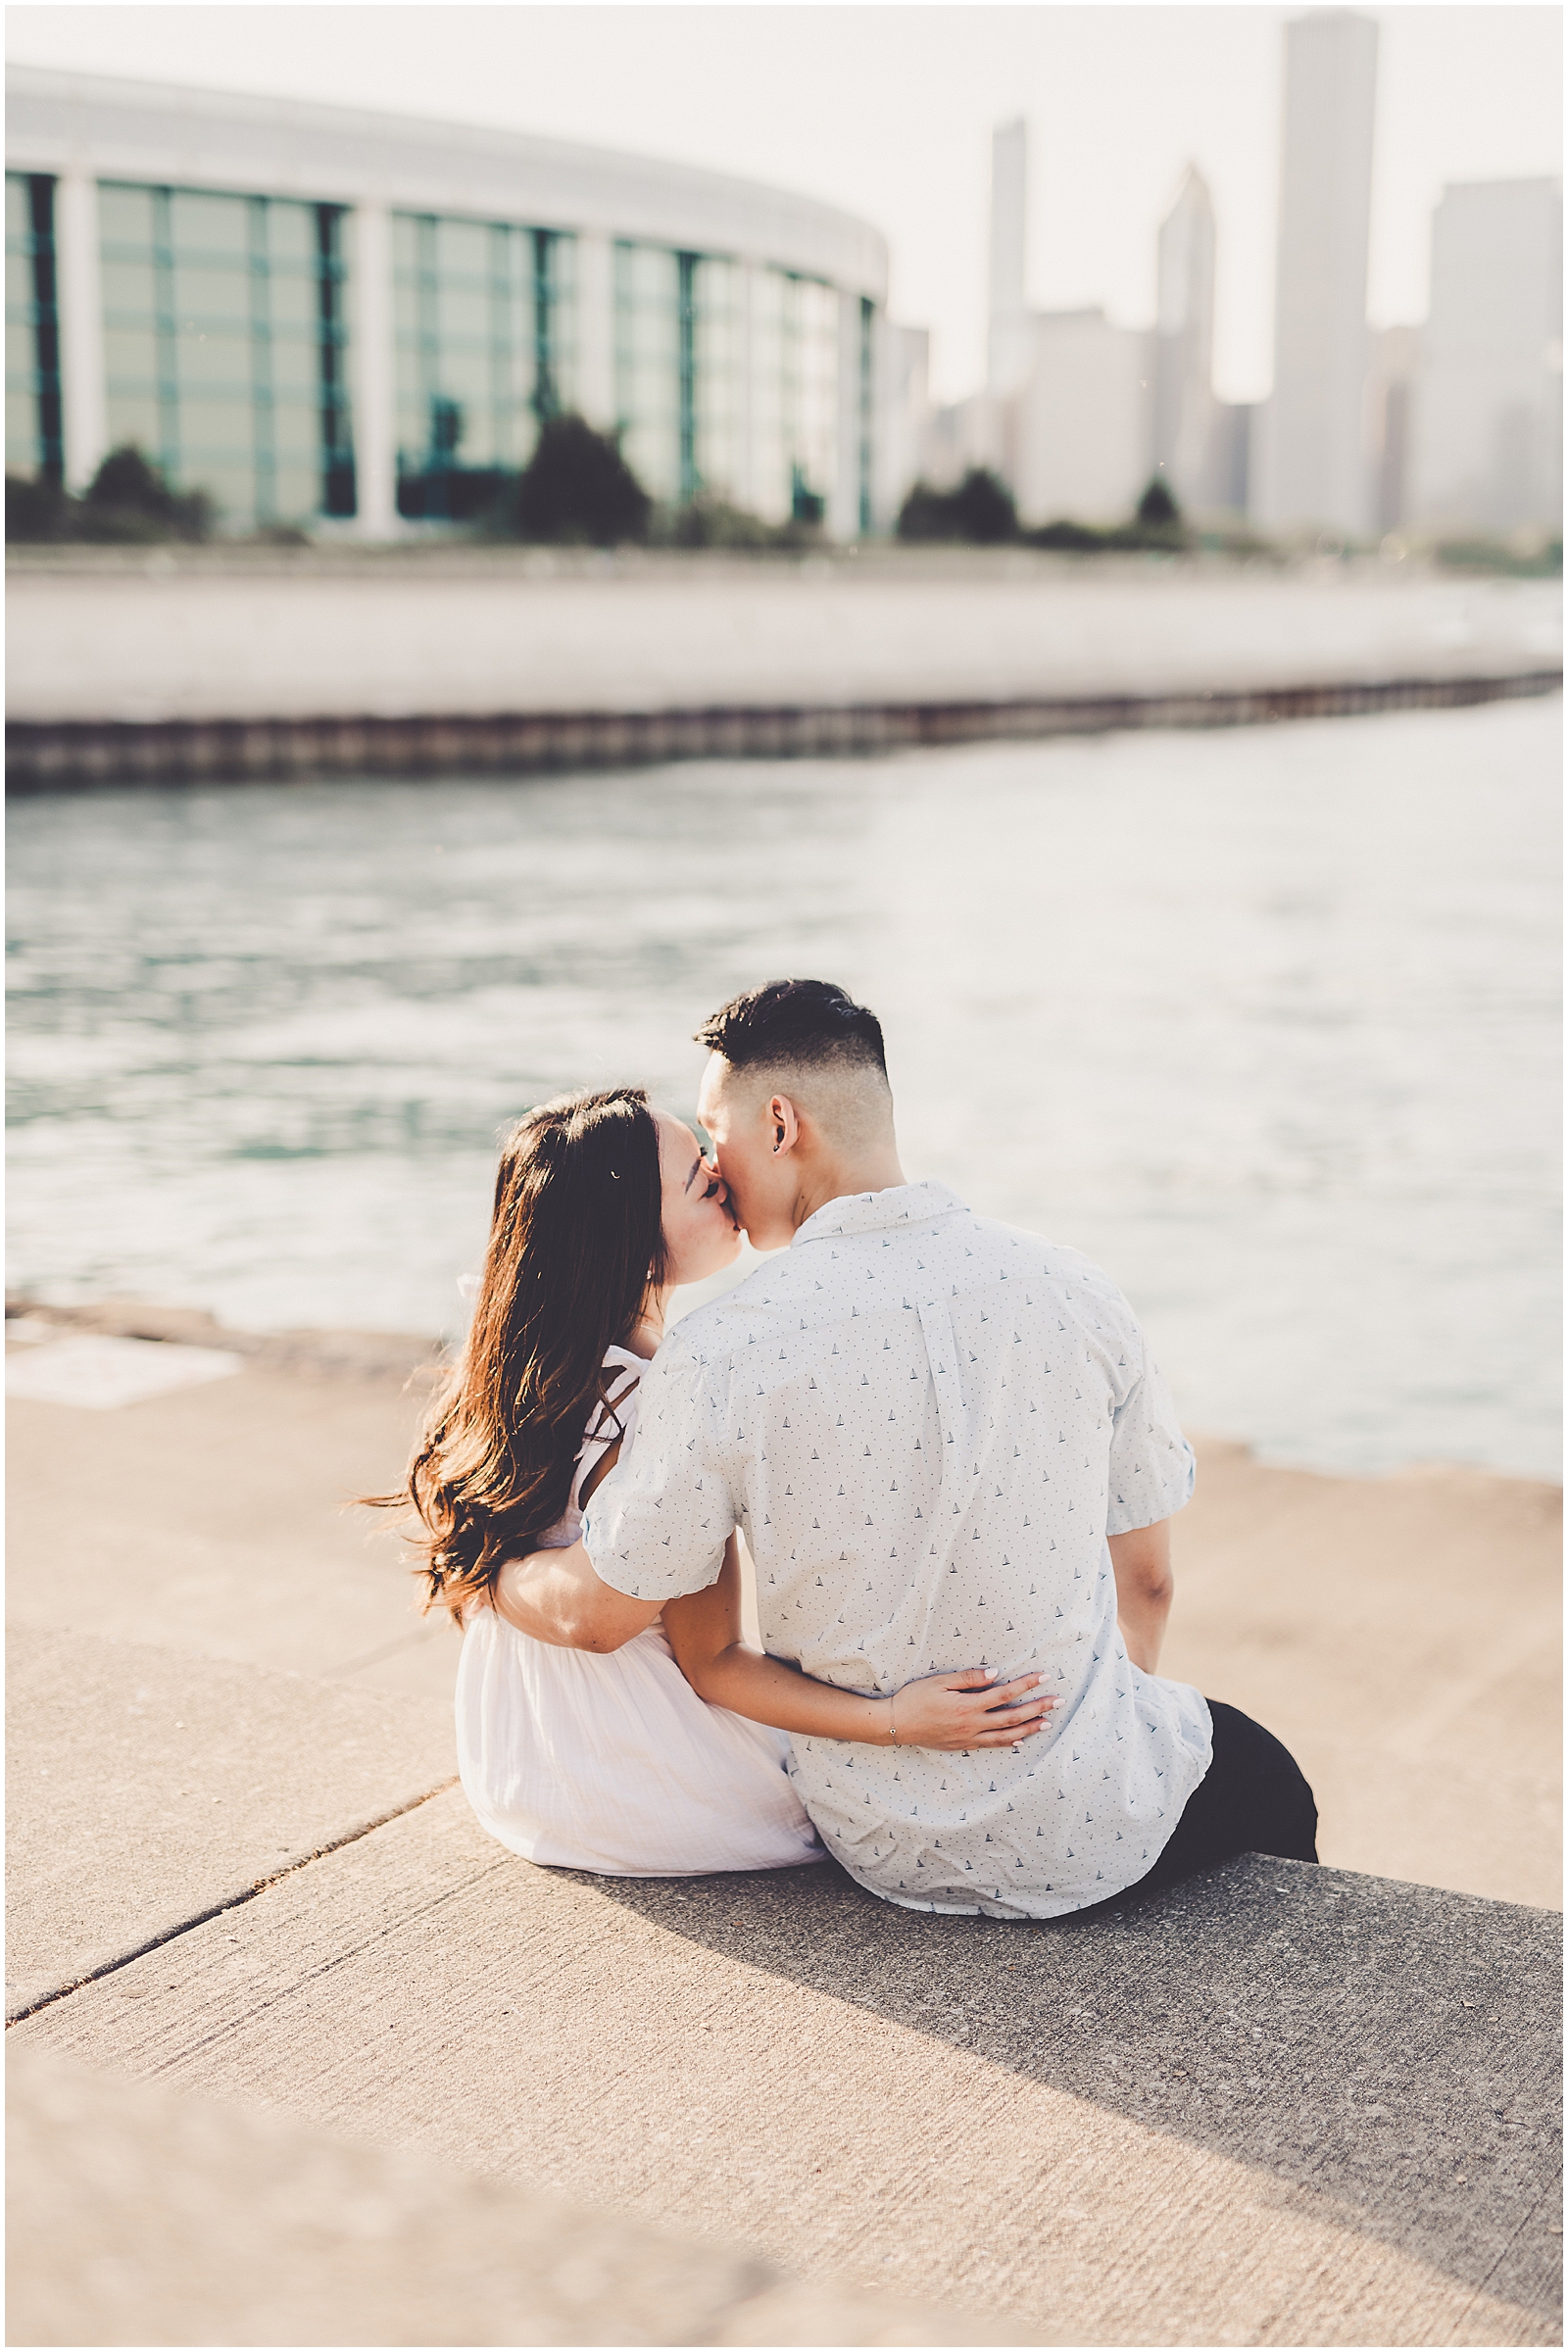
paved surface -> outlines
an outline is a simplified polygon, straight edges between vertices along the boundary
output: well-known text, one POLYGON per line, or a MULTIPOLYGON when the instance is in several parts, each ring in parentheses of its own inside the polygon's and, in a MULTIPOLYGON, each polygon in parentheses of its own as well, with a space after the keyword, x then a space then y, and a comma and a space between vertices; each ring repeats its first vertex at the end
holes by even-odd
MULTIPOLYGON (((424 1392, 407 1384, 422 1353, 415 1341, 356 1347, 325 1337, 325 1347, 283 1338, 256 1350, 238 1378, 157 1396, 108 1414, 20 1398, 11 1401, 12 1457, 8 1495, 11 1618, 44 1628, 79 1628, 108 1637, 445 1699, 450 1692, 458 1642, 446 1621, 422 1618, 392 1529, 353 1500, 398 1484, 424 1392)), ((167 1327, 179 1339, 216 1332, 206 1318, 106 1309, 100 1320, 149 1333, 167 1327)))
POLYGON ((346 1688, 97 1636, 15 1626, 8 1639, 8 2017, 160 1938, 449 1783, 456 1771, 450 1714, 439 1702, 346 1688))
MULTIPOLYGON (((1440 1469, 1371 1482, 1262 1468, 1238 1446, 1200 1443, 1197 1499, 1176 1523, 1177 1598, 1165 1668, 1268 1722, 1299 1757, 1320 1799, 1322 1856, 1341 1866, 1538 1905, 1560 1904, 1560 1490, 1534 1482, 1440 1469)), ((397 1483, 420 1401, 406 1382, 422 1355, 416 1342, 298 1335, 256 1343, 241 1377, 102 1413, 15 1399, 9 1507, 12 1618, 47 1629, 74 1629, 448 1701, 458 1643, 444 1620, 421 1619, 393 1533, 348 1499, 397 1483)), ((211 1345, 228 1336, 200 1316, 103 1308, 101 1321, 211 1345)))
POLYGON ((1200 1443, 1197 1495, 1175 1525, 1179 1593, 1161 1668, 1268 1723, 1301 1760, 1320 1802, 1322 1857, 1351 1868, 1545 1906, 1562 1905, 1560 1488, 1470 1470, 1436 1467, 1371 1481, 1262 1467, 1240 1446, 1200 1443))
POLYGON ((1561 660, 1561 584, 1440 577, 1377 564, 1298 570, 1176 569, 1140 560, 1088 566, 1015 551, 948 560, 898 552, 795 564, 620 558, 566 559, 506 550, 433 563, 322 557, 258 566, 219 551, 183 560, 162 550, 130 562, 24 558, 8 564, 8 715, 30 721, 618 710, 1082 696, 1535 670, 1561 660))
POLYGON ((7 2120, 11 2151, 9 2341, 33 2345, 514 2345, 713 2344, 957 2345, 1054 2342, 1048 2335, 887 2298, 856 2298, 794 2278, 744 2253, 673 2238, 542 2195, 466 2176, 409 2155, 355 2146, 260 2111, 188 2101, 30 2053, 8 2068, 7 2120))
POLYGON ((593 1881, 520 1865, 483 1838, 456 1792, 435 1799, 13 2029, 12 2041, 190 2092, 275 2106, 311 2123, 754 2249, 808 2275, 1011 2314, 1081 2343, 1539 2343, 1555 2339, 1555 1917, 1253 1857, 1134 1913, 1078 1928, 932 1920, 878 1904, 827 1866, 680 1885, 593 1881))
MULTIPOLYGON (((202 1317, 105 1306, 75 1325, 236 1348, 239 1374, 105 1411, 21 1398, 12 1403, 13 1962, 34 1997, 151 1943, 12 2028, 12 2052, 92 2069, 96 2088, 46 2073, 32 2109, 55 2219, 18 2228, 35 2341, 694 2341, 700 2304, 712 2341, 949 2342, 1521 2344, 1558 2341, 1554 2098, 1556 1914, 1495 1899, 1553 1886, 1556 1841, 1543 1827, 1551 1775, 1555 1491, 1446 1471, 1364 1483, 1263 1470, 1236 1447, 1202 1446, 1199 1500, 1182 1521, 1172 1669, 1273 1722, 1302 1757, 1323 1800, 1325 1858, 1383 1876, 1247 1859, 1118 1920, 1046 1928, 919 1919, 864 1897, 832 1868, 683 1884, 614 1883, 530 1869, 483 1838, 447 1777, 453 1636, 417 1619, 393 1537, 344 1505, 396 1480, 419 1401, 414 1342, 219 1334, 202 1317), (396 2261, 367 2261, 356 2217, 469 2198, 418 2167, 452 2167, 781 2265, 795 2282, 733 2294, 729 2253, 675 2261, 662 2334, 627 2317, 625 2269, 601 2263, 575 2336, 530 2202, 448 2333, 347 2321, 330 2298, 396 2261), (298 2159, 326 2188, 308 2243, 284 2184, 298 2129, 353 2143, 298 2159), (297 2296, 225 2320, 221 2281, 270 2272, 297 2296), (215 2248, 167 2283, 181 2230, 215 2248), (1000 2319, 958 2324, 931 2319, 933 2303, 1000 2319), (192 2120, 189 2098, 220 2100, 226 2122, 192 2120), (172 2109, 137 2106, 154 2078, 172 2109), (99 2294, 136 2318, 94 2319, 99 2294)), ((414 2273, 442 2278, 434 2241, 408 2238, 414 2273)), ((573 2246, 605 2243, 592 2218, 561 2225, 573 2246)))

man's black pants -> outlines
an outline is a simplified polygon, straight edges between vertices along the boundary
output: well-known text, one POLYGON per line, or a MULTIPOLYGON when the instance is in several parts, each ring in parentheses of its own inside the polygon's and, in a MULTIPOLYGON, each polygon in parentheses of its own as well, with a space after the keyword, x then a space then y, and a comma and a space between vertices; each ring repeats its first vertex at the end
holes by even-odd
POLYGON ((1317 1811, 1312 1791, 1296 1762, 1279 1739, 1236 1708, 1210 1700, 1214 1746, 1210 1767, 1190 1798, 1170 1838, 1151 1872, 1119 1894, 1068 1916, 1077 1919, 1100 1915, 1248 1850, 1315 1864, 1317 1811))

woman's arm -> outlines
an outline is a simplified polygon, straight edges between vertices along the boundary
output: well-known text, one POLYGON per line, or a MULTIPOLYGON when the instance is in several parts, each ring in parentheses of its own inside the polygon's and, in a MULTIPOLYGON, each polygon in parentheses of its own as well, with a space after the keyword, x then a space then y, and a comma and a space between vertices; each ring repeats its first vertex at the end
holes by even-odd
POLYGON ((1046 1711, 1056 1702, 1035 1690, 1041 1676, 1031 1673, 999 1688, 990 1669, 927 1677, 905 1686, 891 1698, 871 1698, 831 1688, 750 1646, 741 1634, 739 1538, 730 1535, 718 1580, 703 1592, 665 1602, 662 1620, 678 1663, 698 1695, 736 1714, 789 1732, 861 1743, 918 1746, 957 1751, 990 1745, 1009 1745, 1044 1729, 1046 1711))
POLYGON ((606 1654, 621 1647, 660 1616, 660 1602, 643 1602, 621 1593, 599 1579, 581 1540, 571 1545, 539 1550, 501 1567, 491 1595, 495 1611, 521 1632, 542 1642, 606 1654))
MULTIPOLYGON (((571 1545, 541 1549, 502 1566, 490 1595, 496 1612, 528 1637, 552 1645, 578 1648, 601 1654, 612 1652, 645 1629, 660 1614, 660 1604, 636 1601, 606 1585, 597 1575, 581 1539, 571 1545)), ((619 1435, 606 1449, 583 1485, 580 1501, 584 1505, 617 1462, 623 1441, 619 1435)))

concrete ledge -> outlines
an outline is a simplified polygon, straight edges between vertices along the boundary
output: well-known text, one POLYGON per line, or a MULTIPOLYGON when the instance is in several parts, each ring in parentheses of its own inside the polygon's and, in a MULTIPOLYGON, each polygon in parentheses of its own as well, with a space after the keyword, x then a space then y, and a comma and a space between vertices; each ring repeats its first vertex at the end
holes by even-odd
POLYGON ((1559 1921, 1555 1915, 1252 1856, 1119 1918, 1046 1928, 924 1917, 877 1904, 830 1867, 680 1884, 593 1880, 530 1869, 486 1840, 455 1792, 435 1799, 15 2027, 12 2041, 197 2094, 273 2105, 311 2124, 755 2250, 803 2276, 1004 2314, 1080 2343, 1391 2345, 1556 2342, 1560 2250, 1556 2131, 1559 1921))
POLYGON ((259 1367, 314 1381, 349 1380, 382 1385, 421 1397, 445 1369, 448 1354, 441 1340, 410 1334, 313 1329, 259 1333, 225 1326, 202 1308, 167 1307, 138 1299, 105 1298, 78 1305, 44 1304, 20 1291, 6 1295, 6 1319, 52 1325, 62 1334, 78 1331, 230 1351, 259 1367))
POLYGON ((8 2068, 8 2342, 31 2345, 1043 2345, 1065 2339, 923 2306, 810 2285, 736 2250, 671 2237, 544 2195, 452 2172, 416 2157, 356 2146, 268 2113, 189 2100, 29 2053, 8 2068))
POLYGON ((15 2019, 217 1913, 226 1913, 268 1883, 426 1797, 456 1776, 451 1724, 446 1710, 429 1701, 319 1684, 247 1665, 182 1656, 147 1645, 13 1625, 8 1639, 8 1781, 7 2019, 15 2019))
POLYGON ((1044 738, 1130 729, 1236 726, 1416 709, 1448 708, 1549 694, 1562 688, 1558 666, 1465 676, 1436 675, 1179 692, 934 702, 832 703, 622 710, 599 709, 482 713, 128 720, 10 720, 7 731, 7 790, 22 793, 137 783, 157 785, 305 778, 544 772, 699 759, 837 756, 987 740, 1044 738))
POLYGON ((47 1310, 54 1324, 230 1347, 245 1359, 240 1377, 173 1391, 110 1413, 24 1399, 12 1401, 8 1525, 11 1617, 50 1633, 73 1628, 128 1642, 157 1644, 185 1659, 205 1655, 365 1688, 369 1684, 435 1702, 447 1726, 459 1642, 446 1618, 423 1617, 391 1516, 352 1508, 354 1495, 391 1491, 399 1483, 421 1408, 420 1385, 408 1376, 432 1350, 388 1335, 231 1335, 186 1312, 47 1310))

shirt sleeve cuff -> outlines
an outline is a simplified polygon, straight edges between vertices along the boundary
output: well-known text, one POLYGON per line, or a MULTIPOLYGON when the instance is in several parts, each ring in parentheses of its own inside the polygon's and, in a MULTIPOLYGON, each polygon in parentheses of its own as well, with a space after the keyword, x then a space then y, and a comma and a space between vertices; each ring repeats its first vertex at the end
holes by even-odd
POLYGON ((1196 1462, 1190 1446, 1183 1440, 1182 1460, 1118 1485, 1113 1482, 1106 1521, 1106 1536, 1122 1535, 1173 1516, 1191 1500, 1196 1481, 1196 1462))
POLYGON ((716 1580, 723 1562, 722 1545, 710 1563, 699 1566, 686 1559, 677 1569, 662 1558, 651 1562, 615 1549, 608 1535, 596 1539, 591 1527, 585 1527, 582 1538, 590 1563, 601 1582, 626 1596, 648 1603, 667 1601, 708 1588, 716 1580))

